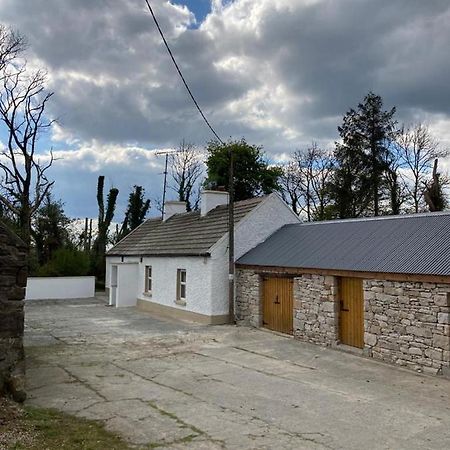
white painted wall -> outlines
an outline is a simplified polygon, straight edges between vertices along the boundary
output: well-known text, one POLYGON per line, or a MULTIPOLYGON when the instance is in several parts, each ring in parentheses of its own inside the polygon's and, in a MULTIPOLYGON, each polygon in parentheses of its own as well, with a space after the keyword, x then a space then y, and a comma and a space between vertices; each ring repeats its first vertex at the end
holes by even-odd
MULTIPOLYGON (((111 273, 113 264, 118 267, 118 285, 116 297, 118 307, 123 306, 123 292, 127 290, 134 294, 134 302, 130 298, 127 303, 135 305, 137 298, 167 306, 206 315, 212 315, 211 294, 210 290, 211 284, 211 265, 210 258, 198 257, 158 257, 143 257, 141 262, 141 257, 124 257, 122 262, 122 257, 107 257, 108 287, 111 287, 111 273), (176 303, 176 293, 177 269, 186 269, 187 282, 186 287, 186 307, 176 303), (144 294, 145 286, 145 265, 152 265, 152 296, 144 294), (137 278, 134 284, 126 279, 125 272, 121 271, 124 266, 132 266, 137 267, 137 278), (124 288, 124 282, 128 287, 124 288)), ((112 304, 112 292, 110 288, 110 304, 112 304)), ((128 277, 134 277, 133 274, 128 273, 128 277)))
POLYGON ((179 309, 206 315, 211 315, 212 311, 210 285, 211 271, 210 258, 202 257, 144 257, 139 272, 139 287, 138 298, 147 301, 179 309), (186 307, 176 303, 176 295, 177 269, 186 269, 186 307), (145 268, 146 264, 152 266, 152 292, 151 297, 144 294, 145 282, 145 268))
POLYGON ((62 299, 85 298, 93 297, 95 294, 95 277, 28 277, 27 282, 25 300, 50 299, 62 299))
MULTIPOLYGON (((211 248, 211 257, 123 257, 107 257, 106 278, 106 286, 110 287, 111 266, 117 264, 119 273, 123 264, 132 263, 137 267, 138 277, 135 286, 131 282, 119 277, 118 284, 126 283, 130 292, 140 299, 175 308, 210 316, 215 315, 223 315, 228 313, 228 236, 226 235, 211 248), (176 290, 177 272, 178 268, 187 270, 187 292, 186 307, 176 304, 176 290), (151 297, 144 294, 145 265, 152 265, 152 293, 151 297)), ((277 194, 273 194, 260 204, 235 227, 235 260, 266 239, 285 224, 300 222, 298 218, 287 206, 277 194)), ((130 303, 133 303, 130 296, 130 303)))
MULTIPOLYGON (((297 223, 301 220, 290 209, 279 196, 278 194, 271 194, 265 201, 258 205, 254 210, 238 223, 235 229, 235 261, 256 246, 264 241, 276 231, 286 224, 297 223)), ((213 247, 211 254, 211 290, 214 294, 213 305, 212 310, 214 315, 227 314, 229 309, 228 302, 228 233, 213 247)))

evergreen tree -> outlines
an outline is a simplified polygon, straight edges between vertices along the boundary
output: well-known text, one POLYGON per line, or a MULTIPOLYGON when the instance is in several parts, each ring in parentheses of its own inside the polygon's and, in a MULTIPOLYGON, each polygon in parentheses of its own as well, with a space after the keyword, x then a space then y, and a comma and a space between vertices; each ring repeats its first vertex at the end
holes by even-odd
POLYGON ((97 195, 97 201, 99 209, 98 224, 98 232, 94 243, 93 266, 94 273, 100 279, 104 280, 105 272, 105 256, 107 244, 108 244, 109 230, 114 214, 117 198, 119 191, 117 188, 111 188, 107 196, 106 207, 106 212, 104 205, 104 176, 98 176, 97 195))
POLYGON ((119 239, 121 239, 141 224, 142 224, 150 207, 150 199, 144 199, 145 191, 142 186, 135 185, 134 190, 130 193, 127 208, 120 232, 119 233, 119 239))
POLYGON ((447 207, 448 203, 447 199, 444 193, 444 184, 441 175, 437 170, 438 166, 438 159, 435 159, 434 163, 432 176, 432 180, 426 183, 426 186, 424 192, 424 198, 426 202, 428 207, 431 212, 442 211, 447 207))
POLYGON ((389 168, 386 162, 390 160, 390 145, 396 134, 395 128, 396 124, 394 120, 395 107, 388 111, 384 111, 382 98, 370 91, 356 109, 350 109, 343 118, 343 125, 337 128, 343 142, 336 145, 335 155, 337 166, 333 182, 330 187, 335 201, 335 208, 339 217, 353 217, 372 214, 376 216, 380 215, 380 202, 385 185, 386 175, 389 168))
POLYGON ((55 201, 48 193, 42 205, 38 212, 33 224, 32 235, 36 248, 37 257, 39 265, 43 265, 50 261, 55 251, 65 246, 70 242, 69 233, 67 228, 71 221, 64 213, 63 204, 61 201, 55 201))

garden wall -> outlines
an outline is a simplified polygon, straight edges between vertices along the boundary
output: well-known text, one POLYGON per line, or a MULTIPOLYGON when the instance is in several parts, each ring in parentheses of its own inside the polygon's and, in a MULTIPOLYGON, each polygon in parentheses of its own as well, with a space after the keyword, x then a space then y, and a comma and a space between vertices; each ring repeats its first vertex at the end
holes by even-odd
POLYGON ((95 296, 95 277, 91 276, 85 276, 81 277, 29 277, 27 283, 25 300, 52 299, 62 299, 85 298, 89 298, 95 296))

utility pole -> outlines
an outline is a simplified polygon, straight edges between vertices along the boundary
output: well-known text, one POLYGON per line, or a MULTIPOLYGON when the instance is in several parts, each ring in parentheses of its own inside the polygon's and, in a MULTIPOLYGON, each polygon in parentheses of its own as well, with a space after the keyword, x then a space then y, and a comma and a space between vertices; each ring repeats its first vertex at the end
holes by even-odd
POLYGON ((234 156, 231 144, 228 151, 229 161, 229 191, 228 218, 229 258, 229 317, 230 323, 235 324, 234 291, 234 277, 235 273, 234 256, 234 156))
POLYGON ((164 174, 163 191, 162 203, 161 214, 162 219, 164 219, 165 203, 167 185, 168 163, 168 158, 170 154, 175 154, 180 152, 177 150, 169 150, 167 151, 159 151, 155 152, 156 157, 157 156, 161 155, 165 155, 165 168, 163 174, 164 174))

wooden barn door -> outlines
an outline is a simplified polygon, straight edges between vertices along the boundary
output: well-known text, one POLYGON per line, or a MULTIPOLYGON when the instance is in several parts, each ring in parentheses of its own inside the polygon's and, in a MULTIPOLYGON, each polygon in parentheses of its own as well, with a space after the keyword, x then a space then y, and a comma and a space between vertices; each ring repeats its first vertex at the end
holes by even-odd
POLYGON ((263 286, 263 326, 271 330, 287 334, 293 334, 293 280, 290 278, 273 277, 264 279, 263 286))
POLYGON ((339 292, 340 308, 339 326, 340 330, 340 339, 341 343, 358 348, 363 348, 364 344, 364 312, 363 289, 363 280, 358 278, 340 278, 339 292))

